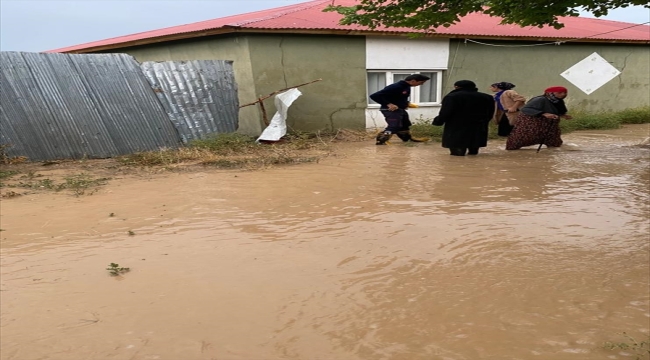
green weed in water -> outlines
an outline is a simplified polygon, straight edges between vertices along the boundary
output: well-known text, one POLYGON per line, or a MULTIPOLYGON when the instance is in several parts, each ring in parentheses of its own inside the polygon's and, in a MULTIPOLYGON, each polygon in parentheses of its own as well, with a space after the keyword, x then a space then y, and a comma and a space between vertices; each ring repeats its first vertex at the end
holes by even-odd
POLYGON ((57 185, 56 189, 57 191, 61 190, 66 189, 73 191, 76 196, 84 195, 88 191, 90 190, 89 195, 97 191, 96 187, 101 186, 106 184, 109 178, 94 178, 90 175, 86 174, 78 174, 65 178, 65 182, 57 185))
POLYGON ((55 189, 55 184, 53 180, 47 178, 45 179, 37 180, 33 180, 25 182, 19 182, 14 186, 33 189, 55 189))
POLYGON ((0 170, 0 180, 5 179, 7 179, 19 173, 18 171, 14 171, 12 170, 8 171, 0 170))
POLYGON ((108 270, 110 275, 113 276, 118 276, 122 274, 130 271, 130 268, 126 267, 120 267, 120 265, 116 263, 110 263, 106 270, 108 270))
POLYGON ((622 350, 630 354, 635 357, 635 360, 642 360, 650 358, 650 336, 645 340, 639 341, 624 332, 623 331, 622 335, 626 340, 619 342, 607 342, 602 346, 606 349, 611 350, 622 350))
POLYGON ((8 179, 19 173, 18 171, 11 171, 13 170, 8 171, 0 170, 0 187, 1 187, 5 186, 2 180, 8 179))
POLYGON ((92 189, 106 184, 109 178, 95 178, 87 174, 79 174, 70 176, 65 178, 63 183, 56 183, 51 179, 48 178, 40 179, 43 175, 30 171, 19 178, 25 181, 19 181, 11 186, 33 189, 45 189, 58 191, 65 190, 70 190, 77 196, 94 193, 98 189, 92 189))

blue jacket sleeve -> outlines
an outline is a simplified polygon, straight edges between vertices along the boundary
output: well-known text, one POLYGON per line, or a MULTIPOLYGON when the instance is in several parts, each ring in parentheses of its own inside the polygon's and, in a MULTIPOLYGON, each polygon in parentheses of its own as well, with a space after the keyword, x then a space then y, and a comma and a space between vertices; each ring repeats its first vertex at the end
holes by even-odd
POLYGON ((399 95, 400 91, 399 85, 392 84, 385 87, 385 88, 374 93, 369 96, 371 99, 379 104, 383 107, 387 107, 387 105, 391 102, 390 98, 395 96, 396 91, 399 95))

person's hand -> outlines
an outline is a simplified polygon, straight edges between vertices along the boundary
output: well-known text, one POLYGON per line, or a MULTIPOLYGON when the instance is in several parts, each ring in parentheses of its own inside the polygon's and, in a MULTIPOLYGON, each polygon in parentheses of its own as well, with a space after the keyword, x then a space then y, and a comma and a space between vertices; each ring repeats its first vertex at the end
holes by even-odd
POLYGON ((567 120, 570 120, 574 118, 570 115, 562 115, 561 117, 567 120))
POLYGON ((519 110, 515 107, 511 107, 513 108, 509 108, 508 111, 510 113, 514 113, 518 111, 519 110))
POLYGON ((390 111, 394 111, 398 109, 398 106, 397 106, 393 104, 388 104, 388 110, 390 111))
POLYGON ((559 116, 554 114, 548 113, 543 113, 542 116, 548 119, 559 119, 559 116))

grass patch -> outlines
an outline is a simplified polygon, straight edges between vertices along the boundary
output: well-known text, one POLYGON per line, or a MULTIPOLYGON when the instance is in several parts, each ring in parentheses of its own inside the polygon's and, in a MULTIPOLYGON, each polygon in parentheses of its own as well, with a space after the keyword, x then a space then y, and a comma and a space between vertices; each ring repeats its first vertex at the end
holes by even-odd
POLYGON ((634 360, 641 360, 650 358, 650 336, 648 336, 646 340, 639 341, 624 332, 622 334, 624 341, 614 342, 608 342, 603 345, 604 348, 610 350, 621 350, 626 353, 635 356, 634 360))
MULTIPOLYGON (((96 178, 88 174, 81 173, 63 178, 63 182, 57 182, 49 178, 43 178, 43 175, 29 171, 12 183, 4 184, 8 187, 19 188, 24 188, 34 190, 52 190, 56 191, 69 190, 73 192, 76 196, 95 193, 99 186, 105 185, 109 179, 107 178, 96 178)), ((11 193, 16 194, 12 191, 4 195, 6 196, 11 193)))
POLYGON ((622 124, 641 124, 650 123, 650 106, 628 109, 616 113, 620 116, 622 124))
POLYGON ((19 187, 31 189, 56 189, 56 187, 54 181, 50 179, 46 178, 47 179, 31 180, 25 182, 21 181, 20 181, 14 186, 19 187))
MULTIPOLYGON (((435 141, 441 142, 444 126, 435 126, 431 125, 432 119, 418 118, 411 127, 411 134, 415 137, 428 137, 435 141)), ((494 125, 490 124, 489 128, 488 137, 490 139, 495 139, 499 138, 498 133, 498 128, 494 125)))
POLYGON ((650 123, 650 106, 647 106, 614 112, 615 111, 607 111, 591 113, 583 111, 569 112, 573 116, 573 120, 561 120, 560 126, 563 133, 579 130, 594 130, 615 129, 619 128, 624 124, 639 124, 650 123))
POLYGON ((6 186, 5 185, 3 182, 3 180, 7 180, 19 173, 18 171, 8 170, 10 171, 0 170, 0 187, 6 186))
POLYGON ((0 170, 0 180, 1 180, 7 179, 19 173, 18 171, 14 171, 12 170, 8 171, 0 170))
POLYGON ((573 119, 560 121, 560 127, 563 133, 566 133, 578 130, 616 129, 620 127, 622 123, 619 115, 615 113, 605 113, 607 112, 593 113, 578 112, 576 113, 572 113, 573 119))
POLYGON ((70 190, 77 196, 88 194, 92 194, 96 192, 99 186, 105 185, 110 178, 94 178, 90 175, 82 173, 68 177, 65 177, 65 182, 57 185, 56 188, 57 191, 63 190, 65 189, 70 190))
POLYGON ((245 154, 248 153, 255 152, 260 145, 256 143, 254 138, 238 133, 230 133, 228 134, 221 134, 190 142, 189 146, 190 148, 207 150, 216 155, 228 156, 245 154))
POLYGON ((413 137, 427 137, 433 140, 437 141, 441 141, 444 126, 435 126, 431 125, 432 119, 425 119, 421 117, 415 121, 411 127, 411 133, 413 137))
POLYGON ((124 165, 135 166, 162 166, 186 163, 194 163, 228 169, 253 168, 275 165, 311 162, 315 161, 331 152, 331 143, 336 137, 332 134, 322 135, 318 133, 291 133, 274 143, 257 143, 255 138, 237 133, 221 134, 190 142, 188 146, 177 149, 163 149, 158 151, 144 152, 119 157, 118 161, 124 165))

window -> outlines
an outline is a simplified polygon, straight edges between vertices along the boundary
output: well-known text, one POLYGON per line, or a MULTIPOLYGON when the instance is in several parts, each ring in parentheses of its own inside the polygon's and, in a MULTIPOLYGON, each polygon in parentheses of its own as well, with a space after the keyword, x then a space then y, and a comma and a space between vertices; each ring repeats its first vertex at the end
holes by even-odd
MULTIPOLYGON (((423 105, 434 105, 440 103, 440 85, 441 71, 394 71, 370 70, 367 74, 367 91, 368 95, 380 90, 386 86, 404 79, 409 75, 418 73, 432 78, 424 84, 420 86, 412 88, 411 95, 409 101, 416 104, 423 105)), ((374 105, 378 104, 368 97, 368 104, 374 105)))

